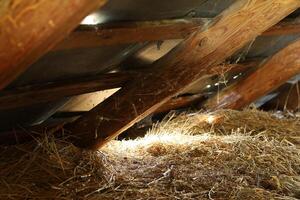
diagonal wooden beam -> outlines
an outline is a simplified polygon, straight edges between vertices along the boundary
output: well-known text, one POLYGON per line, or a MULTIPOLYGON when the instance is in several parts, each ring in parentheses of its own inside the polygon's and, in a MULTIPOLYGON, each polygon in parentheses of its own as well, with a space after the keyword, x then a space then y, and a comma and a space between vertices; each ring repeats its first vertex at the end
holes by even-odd
MULTIPOLYGON (((209 19, 205 18, 193 18, 191 19, 179 19, 155 21, 133 22, 117 22, 109 24, 91 25, 92 26, 81 25, 64 40, 55 47, 53 51, 72 49, 87 48, 109 45, 116 45, 152 41, 161 41, 173 39, 183 39, 204 25, 209 19)), ((262 33, 263 36, 273 36, 297 34, 300 34, 300 20, 285 20, 279 23, 262 33)))
POLYGON ((263 33, 264 36, 275 36, 286 35, 299 34, 300 32, 300 18, 298 17, 297 19, 293 19, 285 20, 272 27, 263 33))
POLYGON ((77 26, 84 17, 105 3, 106 0, 96 0, 92 1, 88 0, 63 0, 45 0, 41 1, 31 0, 2 0, 0 4, 0 89, 2 89, 6 86, 38 59, 59 42, 72 30, 77 26))
POLYGON ((215 96, 208 100, 203 106, 204 108, 213 110, 222 108, 239 109, 245 107, 264 95, 276 89, 287 81, 291 78, 300 73, 300 39, 285 48, 276 54, 268 60, 261 66, 255 71, 245 78, 237 82, 231 86, 226 88, 215 96))
POLYGON ((300 4, 300 0, 239 0, 218 16, 213 21, 184 40, 180 45, 154 64, 152 74, 147 77, 142 77, 125 86, 114 95, 73 123, 69 124, 65 128, 72 132, 77 139, 74 143, 79 146, 87 148, 96 149, 102 146, 139 121, 198 80, 208 75, 211 67, 216 66, 255 38, 270 27, 277 23, 286 16, 298 8, 300 4))

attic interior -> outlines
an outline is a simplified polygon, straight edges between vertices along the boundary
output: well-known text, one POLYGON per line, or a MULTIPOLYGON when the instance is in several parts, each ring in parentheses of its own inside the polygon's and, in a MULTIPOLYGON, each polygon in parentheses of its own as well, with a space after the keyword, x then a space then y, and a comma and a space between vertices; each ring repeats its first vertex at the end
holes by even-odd
POLYGON ((278 199, 293 200, 300 199, 300 15, 300 0, 176 0, 170 1, 130 0, 0 0, 0 199, 278 199))

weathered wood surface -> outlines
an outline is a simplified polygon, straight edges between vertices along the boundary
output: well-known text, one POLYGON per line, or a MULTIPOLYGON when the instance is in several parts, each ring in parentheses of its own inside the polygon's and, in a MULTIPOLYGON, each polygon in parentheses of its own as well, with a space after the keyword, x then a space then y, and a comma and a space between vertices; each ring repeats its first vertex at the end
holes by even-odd
POLYGON ((280 92, 278 96, 268 102, 264 105, 263 104, 263 109, 270 110, 284 110, 295 111, 300 109, 300 82, 296 83, 298 84, 290 84, 284 85, 281 89, 281 86, 279 92, 280 92))
POLYGON ((57 0, 2 0, 0 3, 0 89, 2 89, 6 86, 25 70, 33 63, 64 38, 77 26, 84 17, 105 3, 106 0, 96 0, 92 1, 88 0, 63 0, 65 1, 57 0))
POLYGON ((73 123, 66 126, 66 129, 72 132, 77 139, 74 143, 79 146, 87 148, 96 149, 102 146, 148 115, 199 79, 209 75, 210 68, 219 64, 234 53, 270 27, 277 23, 286 16, 298 8, 300 4, 300 0, 239 0, 218 16, 210 23, 190 36, 177 47, 161 59, 154 63, 152 74, 147 77, 142 77, 137 81, 133 81, 115 94, 73 123))
POLYGON ((121 87, 124 83, 134 77, 134 73, 111 73, 107 74, 104 74, 91 77, 78 78, 74 80, 60 81, 51 83, 29 86, 0 92, 0 110, 5 110, 14 108, 30 106, 36 104, 48 102, 66 97, 104 90, 109 89, 121 87))
MULTIPOLYGON (((90 26, 82 25, 73 32, 64 40, 56 46, 53 50, 60 50, 73 49, 97 47, 99 46, 125 44, 152 41, 161 41, 173 39, 183 39, 204 25, 209 19, 205 18, 193 18, 191 19, 180 19, 156 21, 134 22, 121 22, 109 24, 92 25, 90 26)), ((261 34, 264 36, 288 35, 300 33, 300 20, 289 20, 280 22, 261 34)))
POLYGON ((235 109, 240 109, 250 104, 259 98, 268 93, 276 89, 287 81, 291 78, 300 73, 300 40, 299 40, 287 46, 268 60, 261 66, 255 71, 245 78, 226 88, 213 97, 208 100, 203 106, 204 108, 213 110, 218 109, 224 108, 235 109))
MULTIPOLYGON (((61 98, 84 94, 98 91, 122 87, 124 83, 137 77, 146 76, 149 70, 135 70, 137 71, 123 72, 112 73, 106 74, 102 74, 90 77, 77 78, 73 80, 69 80, 53 82, 42 84, 22 87, 9 90, 0 91, 0 110, 5 110, 29 106, 61 99, 61 98)), ((235 73, 242 72, 251 68, 257 65, 257 62, 251 62, 253 61, 236 64, 221 64, 220 66, 216 66, 212 68, 210 74, 215 75, 230 73, 235 73)), ((168 105, 172 103, 171 101, 168 105)))

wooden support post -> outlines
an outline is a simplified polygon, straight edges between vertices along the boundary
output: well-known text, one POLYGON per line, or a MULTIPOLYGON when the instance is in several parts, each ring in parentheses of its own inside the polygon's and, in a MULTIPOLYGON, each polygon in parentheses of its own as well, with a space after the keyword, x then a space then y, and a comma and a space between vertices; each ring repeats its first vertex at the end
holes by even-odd
POLYGON ((105 3, 105 0, 96 0, 92 1, 88 0, 45 0, 41 1, 31 0, 2 0, 0 4, 0 90, 6 86, 38 59, 59 42, 72 30, 77 26, 84 17, 105 3))
POLYGON ((134 81, 127 85, 112 96, 73 123, 69 124, 65 128, 73 133, 77 140, 74 142, 79 146, 92 149, 96 149, 102 146, 139 121, 198 80, 208 75, 211 67, 219 64, 270 27, 277 23, 300 6, 300 0, 239 0, 218 16, 210 23, 197 31, 186 39, 177 47, 161 59, 154 63, 152 67, 153 73, 147 77, 143 77, 134 81))
POLYGON ((236 109, 240 109, 250 104, 259 98, 268 93, 276 89, 287 81, 294 76, 300 73, 300 39, 282 50, 276 54, 259 67, 258 69, 245 78, 226 88, 210 99, 203 105, 204 108, 213 110, 223 108, 236 109))
MULTIPOLYGON (((85 48, 89 48, 107 45, 113 45, 126 44, 150 41, 161 41, 173 39, 183 39, 204 25, 209 19, 205 18, 194 18, 192 19, 180 19, 156 21, 132 22, 119 22, 110 24, 92 25, 91 26, 81 25, 64 40, 53 49, 54 51, 61 50, 85 48)), ((300 33, 300 24, 299 20, 289 20, 280 22, 261 34, 264 36, 288 35, 300 33)))

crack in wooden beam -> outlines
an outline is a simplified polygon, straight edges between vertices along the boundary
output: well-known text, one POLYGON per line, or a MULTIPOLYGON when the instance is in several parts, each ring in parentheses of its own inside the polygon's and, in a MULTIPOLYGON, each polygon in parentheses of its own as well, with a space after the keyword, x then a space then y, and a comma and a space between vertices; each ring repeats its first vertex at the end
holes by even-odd
POLYGON ((255 71, 243 79, 228 87, 221 91, 213 97, 204 103, 203 107, 207 109, 214 110, 223 108, 234 109, 240 109, 248 105, 256 100, 261 97, 276 89, 287 81, 291 78, 300 73, 300 40, 297 40, 280 51, 264 63, 255 71))
POLYGON ((126 85, 111 97, 107 99, 102 103, 74 122, 64 126, 67 130, 71 131, 77 139, 73 142, 81 147, 93 149, 98 149, 108 142, 151 113, 199 79, 207 77, 212 66, 216 66, 240 49, 270 27, 277 23, 300 6, 300 0, 239 0, 234 3, 227 9, 218 16, 210 23, 198 30, 186 39, 179 45, 165 56, 153 64, 154 71, 147 77, 142 77, 126 85))
POLYGON ((104 4, 107 0, 96 0, 92 1, 88 0, 63 0, 65 1, 57 0, 44 1, 38 0, 2 0, 1 5, 0 12, 0 90, 4 88, 36 61, 70 33, 80 22, 84 17, 104 4))

